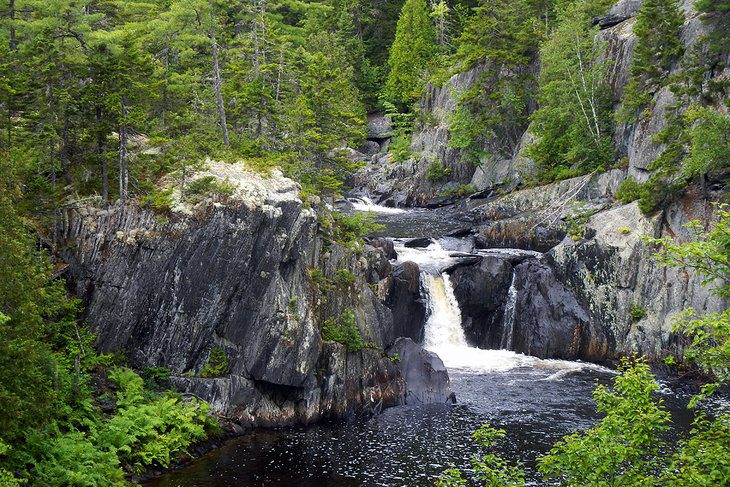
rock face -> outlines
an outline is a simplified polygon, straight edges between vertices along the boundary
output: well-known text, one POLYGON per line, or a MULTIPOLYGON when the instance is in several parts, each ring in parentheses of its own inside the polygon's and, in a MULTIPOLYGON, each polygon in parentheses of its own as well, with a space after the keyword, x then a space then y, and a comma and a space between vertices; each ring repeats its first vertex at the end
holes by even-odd
MULTIPOLYGON (((482 150, 491 155, 480 157, 478 166, 463 158, 460 150, 449 146, 451 120, 457 106, 456 97, 467 90, 488 73, 488 66, 478 66, 472 70, 454 75, 443 87, 428 86, 420 102, 421 119, 426 121, 416 126, 411 143, 413 157, 405 161, 395 162, 385 153, 370 161, 355 179, 355 185, 364 188, 379 201, 388 201, 396 205, 423 205, 433 198, 462 184, 471 184, 475 191, 483 192, 491 190, 512 191, 535 172, 534 162, 527 157, 525 150, 534 138, 529 127, 509 127, 517 133, 516 141, 508 147, 492 147, 490 141, 482 150), (429 167, 435 161, 451 172, 442 181, 431 181, 427 176, 429 167)), ((664 146, 656 141, 656 136, 671 123, 666 117, 676 100, 670 89, 665 87, 655 93, 648 112, 635 122, 618 123, 614 129, 613 142, 617 160, 625 159, 629 175, 641 183, 651 176, 650 165, 664 150, 664 146)), ((601 28, 597 35, 606 45, 605 56, 608 68, 606 80, 615 101, 614 110, 620 109, 620 101, 629 78, 633 54, 637 41, 633 28, 642 0, 619 0, 604 14, 593 20, 601 28)), ((679 39, 687 52, 712 29, 693 8, 694 0, 684 0, 679 4, 686 18, 679 39)), ((721 83, 730 77, 730 51, 718 64, 722 68, 709 70, 705 76, 705 83, 716 82, 721 83)), ((535 59, 526 69, 528 74, 535 76, 539 73, 539 59, 535 59)), ((678 61, 670 68, 669 77, 682 67, 678 61)), ((526 109, 529 113, 535 109, 533 102, 526 109)))
MULTIPOLYGON (((382 354, 397 338, 391 310, 383 304, 388 294, 403 293, 398 280, 391 277, 391 266, 381 250, 367 246, 358 254, 336 244, 328 245, 319 237, 316 212, 303 206, 298 197, 299 186, 277 173, 263 178, 239 166, 210 162, 206 175, 230 181, 236 188, 234 195, 219 201, 205 200, 197 205, 179 203, 169 217, 159 217, 133 203, 114 205, 106 209, 86 208, 68 211, 65 233, 68 244, 64 252, 79 293, 86 303, 87 318, 102 351, 125 351, 134 366, 170 367, 183 389, 210 400, 216 411, 245 425, 277 425, 341 417, 402 403, 406 398, 407 387, 403 368, 382 354), (339 323, 349 309, 363 338, 374 346, 350 353, 342 344, 323 342, 320 332, 322 323, 339 323), (227 375, 214 379, 192 378, 204 367, 214 347, 223 350, 228 359, 227 375)), ((424 366, 422 379, 426 384, 431 370, 424 366)), ((408 369, 409 377, 418 377, 418 367, 408 369)), ((440 377, 438 390, 449 388, 440 377)))
POLYGON ((419 343, 423 343, 424 333, 424 325, 426 317, 427 308, 422 296, 420 281, 420 270, 417 264, 407 261, 394 268, 392 276, 392 287, 387 297, 386 304, 393 312, 394 334, 399 337, 408 337, 419 343))
POLYGON ((410 403, 441 403, 454 402, 454 397, 450 390, 448 373, 441 359, 434 353, 425 350, 408 338, 399 338, 388 351, 388 355, 399 364, 407 385, 406 400, 410 403))
POLYGON ((514 271, 513 267, 506 259, 494 257, 485 257, 475 264, 457 267, 450 275, 455 294, 461 310, 462 324, 467 340, 470 345, 488 349, 501 349, 503 339, 504 315, 514 271))
POLYGON ((610 347, 601 323, 601 317, 593 317, 577 298, 572 289, 568 288, 556 278, 551 267, 537 260, 528 259, 515 269, 515 292, 514 315, 508 325, 506 345, 511 350, 543 358, 580 359, 598 361, 611 357, 613 351, 610 347))
POLYGON ((547 256, 558 280, 571 289, 577 298, 595 317, 596 323, 602 326, 610 344, 610 355, 629 354, 635 352, 652 357, 660 357, 669 354, 681 355, 685 345, 671 331, 673 318, 683 310, 690 307, 702 312, 719 312, 727 308, 729 302, 712 295, 710 288, 701 284, 702 279, 689 269, 664 268, 652 259, 654 248, 640 239, 642 235, 657 237, 676 236, 681 239, 690 237, 682 225, 694 219, 708 223, 713 220, 714 207, 696 194, 691 193, 661 214, 650 217, 643 217, 635 203, 615 208, 595 215, 588 223, 588 237, 577 242, 567 241, 553 249, 547 256))

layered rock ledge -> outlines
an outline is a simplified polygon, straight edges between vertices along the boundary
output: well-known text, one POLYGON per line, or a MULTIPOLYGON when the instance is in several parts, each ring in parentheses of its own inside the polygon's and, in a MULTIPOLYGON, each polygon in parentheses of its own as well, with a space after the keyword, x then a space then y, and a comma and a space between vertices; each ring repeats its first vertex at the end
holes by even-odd
POLYGON ((156 214, 133 201, 103 207, 86 207, 67 210, 62 254, 68 262, 77 293, 86 304, 86 317, 102 352, 123 352, 134 367, 169 367, 179 388, 210 401, 217 413, 241 425, 264 426, 304 423, 370 413, 411 400, 443 402, 450 396, 447 374, 433 374, 441 360, 423 353, 419 345, 399 346, 399 361, 385 353, 402 332, 393 326, 393 312, 386 305, 392 295, 406 296, 381 249, 365 245, 353 250, 320 237, 316 211, 299 199, 299 186, 275 171, 265 177, 238 165, 209 162, 207 170, 193 177, 212 176, 233 186, 233 195, 216 199, 206 198, 196 204, 182 202, 176 189, 173 211, 165 215, 156 214), (336 322, 349 309, 368 346, 350 353, 343 344, 323 341, 320 330, 325 321, 336 322), (199 375, 215 349, 223 350, 228 363, 220 377, 202 379, 199 375))

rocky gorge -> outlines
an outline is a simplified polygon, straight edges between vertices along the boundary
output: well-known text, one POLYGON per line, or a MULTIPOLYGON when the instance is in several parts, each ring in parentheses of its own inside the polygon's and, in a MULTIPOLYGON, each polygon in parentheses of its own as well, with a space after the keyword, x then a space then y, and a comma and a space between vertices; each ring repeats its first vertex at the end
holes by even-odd
MULTIPOLYGON (((242 166, 208 161, 207 169, 193 178, 211 177, 235 185, 232 196, 186 204, 177 189, 171 217, 162 217, 132 202, 103 208, 85 207, 66 210, 63 254, 102 352, 125 351, 134 367, 168 367, 178 388, 210 401, 217 413, 239 426, 275 426, 373 414, 396 404, 450 401, 449 376, 438 356, 421 348, 430 314, 422 269, 414 262, 400 260, 391 239, 379 237, 356 249, 334 241, 321 217, 328 211, 320 200, 301 201, 298 185, 276 171, 262 176, 242 166), (355 352, 321 337, 324 323, 335 324, 350 315, 367 346, 355 352), (199 377, 214 350, 221 350, 228 361, 220 377, 199 377)), ((658 213, 643 215, 635 203, 621 205, 614 196, 628 174, 641 180, 649 161, 661 148, 652 137, 664 127, 663 108, 672 102, 669 91, 658 92, 653 112, 642 125, 617 126, 614 138, 627 166, 538 186, 525 187, 535 166, 523 151, 532 136, 527 126, 510 156, 485 156, 476 167, 449 145, 449 115, 456 107, 455 95, 478 80, 479 69, 453 76, 444 87, 429 87, 420 104, 430 123, 417 126, 410 143, 415 157, 396 163, 387 151, 393 132, 388 118, 375 114, 369 118, 367 146, 350 154, 365 165, 352 179, 350 196, 372 198, 382 207, 448 206, 441 218, 465 221, 456 233, 425 238, 412 234, 411 248, 440 245, 455 258, 440 270, 450 277, 467 343, 483 349, 506 349, 532 356, 609 363, 636 352, 656 361, 670 355, 682 355, 686 343, 671 331, 673 318, 688 306, 702 312, 722 311, 729 303, 713 295, 692 270, 668 270, 650 258, 656 249, 643 238, 692 237, 683 225, 695 219, 709 226, 715 219, 716 205, 727 193, 720 174, 702 187, 695 186, 658 213), (429 181, 427 168, 435 159, 450 171, 448 181, 429 181), (467 182, 475 193, 464 199, 438 196, 467 182)), ((630 28, 640 2, 622 0, 596 21, 611 61, 610 84, 618 97, 625 84, 634 39, 630 28)), ((689 7, 681 41, 688 47, 697 41, 704 28, 689 7)), ((339 202, 347 212, 352 204, 339 202)))
POLYGON ((209 161, 208 170, 197 177, 212 176, 236 185, 234 194, 222 201, 207 200, 197 205, 179 203, 168 220, 131 202, 104 208, 69 209, 65 224, 66 256, 79 295, 87 305, 86 316, 103 352, 125 352, 134 367, 168 367, 180 389, 210 401, 216 413, 239 426, 278 426, 373 413, 392 405, 417 402, 445 402, 450 394, 448 376, 438 357, 416 345, 400 327, 403 316, 412 314, 407 307, 417 305, 413 279, 406 270, 393 271, 382 249, 367 245, 355 249, 323 239, 318 233, 317 212, 298 198, 299 186, 277 173, 262 177, 240 166, 209 161), (321 324, 350 314, 367 344, 363 349, 351 353, 344 345, 322 341, 321 324), (221 377, 205 378, 198 376, 215 349, 222 350, 227 363, 221 377))

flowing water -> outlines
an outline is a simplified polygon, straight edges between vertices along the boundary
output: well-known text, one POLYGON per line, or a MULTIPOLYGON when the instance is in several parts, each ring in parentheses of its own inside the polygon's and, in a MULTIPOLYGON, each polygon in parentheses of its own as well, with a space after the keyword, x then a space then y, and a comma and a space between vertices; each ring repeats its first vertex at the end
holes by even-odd
MULTIPOLYGON (((442 271, 463 255, 444 250, 437 240, 424 249, 405 248, 403 240, 395 240, 399 259, 416 261, 422 269, 421 282, 428 305, 424 346, 440 356, 449 370, 452 386, 458 401, 456 405, 403 406, 389 409, 379 416, 342 423, 252 432, 229 442, 186 467, 151 481, 148 485, 157 487, 226 486, 401 486, 430 485, 449 464, 468 468, 469 459, 479 451, 470 438, 474 430, 485 423, 507 430, 508 440, 498 446, 496 453, 510 460, 524 463, 532 485, 540 485, 535 470, 535 459, 548 451, 552 444, 567 433, 590 426, 597 418, 592 393, 597 382, 607 383, 615 376, 611 370, 593 364, 556 360, 543 360, 504 350, 485 350, 469 347, 460 325, 461 314, 449 276, 442 271)), ((682 429, 688 426, 689 418, 683 411, 687 398, 665 389, 664 400, 682 429)), ((511 291, 505 318, 508 334, 514 319, 514 298, 511 291)), ((524 253, 518 250, 494 250, 498 253, 524 253)), ((373 204, 363 203, 372 212, 373 204)))

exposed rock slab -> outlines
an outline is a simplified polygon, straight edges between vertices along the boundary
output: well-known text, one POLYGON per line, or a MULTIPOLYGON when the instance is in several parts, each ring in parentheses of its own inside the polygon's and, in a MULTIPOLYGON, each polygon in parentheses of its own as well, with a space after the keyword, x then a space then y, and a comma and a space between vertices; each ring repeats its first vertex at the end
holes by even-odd
MULTIPOLYGON (((397 337, 392 312, 384 303, 394 281, 389 260, 380 249, 365 245, 358 253, 336 244, 325 244, 318 234, 317 214, 298 200, 299 186, 275 172, 269 177, 253 173, 240 166, 213 162, 204 173, 236 186, 232 197, 192 204, 180 201, 173 213, 162 218, 132 202, 101 208, 68 209, 65 233, 67 244, 64 250, 78 293, 86 303, 86 318, 98 337, 99 348, 105 352, 124 351, 134 367, 156 366, 170 368, 181 388, 212 401, 217 412, 242 424, 268 426, 308 422, 370 412, 402 402, 407 390, 402 371, 382 353, 397 337), (360 333, 372 347, 349 353, 343 344, 323 342, 319 329, 326 320, 337 321, 347 308, 353 313, 360 333), (191 378, 203 368, 214 348, 221 348, 229 360, 226 376, 213 379, 191 378)), ((417 369, 410 370, 411 377, 417 377, 417 369)))

